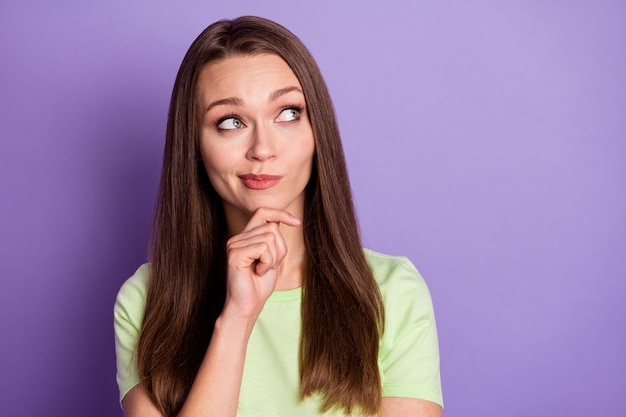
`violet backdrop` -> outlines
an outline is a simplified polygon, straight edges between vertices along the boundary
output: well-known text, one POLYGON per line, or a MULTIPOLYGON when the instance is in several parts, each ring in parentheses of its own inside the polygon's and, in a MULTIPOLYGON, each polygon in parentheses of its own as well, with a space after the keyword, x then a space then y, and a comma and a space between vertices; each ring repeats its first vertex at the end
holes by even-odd
POLYGON ((626 416, 623 390, 626 386, 626 163, 626 1, 422 1, 402 0, 358 2, 151 1, 51 2, 4 0, 0 4, 0 404, 0 416, 121 416, 115 382, 112 307, 118 287, 146 258, 148 230, 158 180, 168 102, 175 74, 188 45, 206 25, 220 18, 251 14, 273 18, 295 32, 309 47, 325 74, 338 114, 365 244, 375 250, 409 256, 427 279, 435 302, 440 339, 446 417, 523 416, 626 416))

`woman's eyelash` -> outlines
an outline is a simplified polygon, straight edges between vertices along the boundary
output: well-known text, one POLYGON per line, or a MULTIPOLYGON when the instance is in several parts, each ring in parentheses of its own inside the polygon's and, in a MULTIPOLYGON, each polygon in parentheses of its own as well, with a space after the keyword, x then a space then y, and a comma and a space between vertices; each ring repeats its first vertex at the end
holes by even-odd
POLYGON ((301 114, 304 109, 304 106, 297 104, 291 104, 283 107, 281 111, 292 109, 297 111, 301 114))
MULTIPOLYGON (((224 121, 231 119, 236 119, 243 123, 241 118, 237 114, 233 113, 228 114, 223 116, 218 119, 215 124, 218 129, 221 129, 220 126, 224 121)), ((288 110, 294 110, 298 112, 298 114, 302 114, 304 110, 304 106, 300 104, 289 104, 281 107, 281 112, 288 110)))
POLYGON ((241 120, 239 116, 233 113, 220 117, 216 122, 217 127, 218 126, 223 122, 226 120, 233 118, 235 118, 241 120))

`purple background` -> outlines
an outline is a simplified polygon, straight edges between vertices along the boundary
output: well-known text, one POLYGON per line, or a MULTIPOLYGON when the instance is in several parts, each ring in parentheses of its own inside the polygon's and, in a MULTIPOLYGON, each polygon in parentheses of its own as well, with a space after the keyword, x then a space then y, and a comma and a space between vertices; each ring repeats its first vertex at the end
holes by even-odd
POLYGON ((252 13, 275 19, 294 31, 310 48, 326 76, 339 118, 365 243, 375 250, 409 256, 425 276, 435 301, 440 337, 446 416, 625 416, 623 391, 626 386, 626 192, 626 3, 622 1, 392 1, 347 4, 331 0, 310 2, 180 1, 34 2, 4 0, 0 10, 0 416, 120 416, 114 374, 112 307, 118 286, 145 260, 148 230, 157 184, 169 95, 177 68, 189 44, 208 23, 220 18, 252 13))

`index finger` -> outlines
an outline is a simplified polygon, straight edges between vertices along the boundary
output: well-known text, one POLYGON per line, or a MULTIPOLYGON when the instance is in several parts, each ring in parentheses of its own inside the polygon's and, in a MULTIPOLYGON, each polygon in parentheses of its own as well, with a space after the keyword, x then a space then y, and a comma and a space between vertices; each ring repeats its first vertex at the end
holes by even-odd
POLYGON ((299 226, 302 221, 290 213, 284 210, 268 208, 258 208, 255 212, 246 226, 243 230, 245 232, 253 229, 266 223, 282 223, 291 226, 299 226))

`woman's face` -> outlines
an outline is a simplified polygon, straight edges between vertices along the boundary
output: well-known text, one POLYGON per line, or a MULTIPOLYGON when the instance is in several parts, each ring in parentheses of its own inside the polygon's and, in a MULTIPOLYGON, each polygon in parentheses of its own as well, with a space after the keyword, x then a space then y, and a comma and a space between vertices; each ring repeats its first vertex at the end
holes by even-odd
POLYGON ((209 64, 202 70, 198 82, 197 96, 199 116, 200 150, 204 165, 211 183, 222 199, 228 219, 245 221, 258 207, 284 209, 297 216, 302 217, 304 201, 304 190, 310 178, 314 148, 314 137, 307 114, 305 98, 299 81, 286 62, 276 55, 265 54, 235 56, 209 64))

